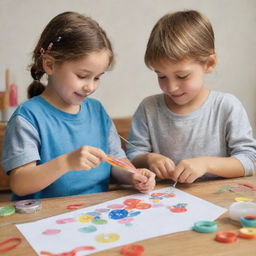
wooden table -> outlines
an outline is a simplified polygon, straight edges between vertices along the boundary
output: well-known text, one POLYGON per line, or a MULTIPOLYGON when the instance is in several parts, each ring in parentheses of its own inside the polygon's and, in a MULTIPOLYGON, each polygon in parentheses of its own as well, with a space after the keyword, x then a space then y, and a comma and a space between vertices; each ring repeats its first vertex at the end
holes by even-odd
MULTIPOLYGON (((256 255, 256 239, 245 239, 239 238, 236 242, 227 244, 214 241, 215 233, 211 233, 205 234, 192 231, 185 231, 136 242, 145 247, 145 252, 142 256, 159 256, 180 255, 184 256, 189 255, 212 255, 216 256, 231 255, 256 255)), ((22 237, 22 243, 16 248, 8 252, 0 254, 6 256, 25 256, 36 255, 32 248, 15 226, 15 224, 33 221, 68 212, 67 205, 75 203, 84 203, 87 207, 120 197, 130 195, 136 193, 136 190, 120 188, 119 190, 97 194, 49 199, 42 200, 43 207, 40 212, 33 214, 16 214, 6 217, 0 217, 0 241, 13 237, 22 237)), ((221 193, 217 193, 221 188, 229 186, 232 187, 237 187, 240 182, 248 182, 256 185, 256 177, 244 177, 246 178, 229 179, 225 179, 210 181, 203 181, 190 184, 178 184, 177 188, 183 191, 211 202, 217 205, 228 209, 231 203, 233 203, 235 197, 245 197, 252 198, 256 203, 256 191, 250 191, 237 193, 228 191, 221 193)), ((229 231, 237 233, 240 227, 240 223, 229 219, 228 211, 216 220, 218 224, 218 231, 229 231)), ((92 254, 94 256, 120 256, 120 246, 112 249, 92 254)), ((168 182, 162 182, 157 185, 157 189, 169 186, 168 182)), ((0 203, 0 207, 7 205, 11 203, 0 203)))

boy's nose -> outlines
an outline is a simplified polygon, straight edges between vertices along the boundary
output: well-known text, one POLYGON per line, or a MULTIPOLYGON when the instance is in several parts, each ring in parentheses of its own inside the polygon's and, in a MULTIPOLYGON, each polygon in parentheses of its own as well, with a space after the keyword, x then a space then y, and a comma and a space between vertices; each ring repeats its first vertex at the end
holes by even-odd
POLYGON ((169 82, 168 87, 168 88, 170 92, 174 92, 178 90, 179 88, 178 84, 177 83, 173 81, 174 82, 169 82))

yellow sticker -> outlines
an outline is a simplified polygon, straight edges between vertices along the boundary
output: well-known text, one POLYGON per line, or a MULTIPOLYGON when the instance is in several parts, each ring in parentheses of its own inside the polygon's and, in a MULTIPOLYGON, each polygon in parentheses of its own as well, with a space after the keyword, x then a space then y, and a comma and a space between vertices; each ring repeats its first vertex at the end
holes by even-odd
POLYGON ((247 235, 251 235, 256 236, 256 228, 252 227, 243 227, 245 228, 241 228, 240 231, 242 233, 247 235))
POLYGON ((89 222, 93 220, 95 218, 93 216, 89 215, 81 215, 83 216, 79 216, 78 219, 79 222, 89 222))
POLYGON ((253 199, 244 197, 237 197, 236 196, 235 201, 240 202, 249 202, 253 201, 253 199))
POLYGON ((95 237, 95 239, 97 242, 104 243, 109 243, 114 242, 120 239, 120 236, 118 234, 112 233, 102 233, 104 234, 100 234, 95 237))

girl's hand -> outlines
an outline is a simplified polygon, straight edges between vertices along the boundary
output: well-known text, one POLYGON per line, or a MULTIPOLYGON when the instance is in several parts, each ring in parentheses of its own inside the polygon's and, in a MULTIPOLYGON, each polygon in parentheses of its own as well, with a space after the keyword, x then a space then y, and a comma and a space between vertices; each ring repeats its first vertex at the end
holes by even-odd
POLYGON ((190 183, 194 182, 197 178, 201 177, 203 174, 207 173, 209 164, 206 157, 195 157, 197 158, 185 159, 183 160, 178 163, 173 174, 172 179, 181 183, 190 183))
POLYGON ((95 147, 89 146, 84 146, 68 154, 66 154, 66 159, 67 165, 69 170, 77 170, 75 171, 84 170, 89 170, 98 166, 101 162, 106 156, 106 154, 100 149, 95 147))
POLYGON ((154 153, 150 153, 148 157, 148 165, 150 170, 155 173, 158 178, 163 179, 170 179, 173 175, 173 173, 175 169, 175 165, 173 161, 169 158, 159 154, 154 153))
POLYGON ((137 169, 137 173, 133 174, 132 180, 132 184, 133 182, 135 188, 139 190, 140 192, 145 193, 146 193, 154 189, 155 187, 155 174, 147 169, 137 169))

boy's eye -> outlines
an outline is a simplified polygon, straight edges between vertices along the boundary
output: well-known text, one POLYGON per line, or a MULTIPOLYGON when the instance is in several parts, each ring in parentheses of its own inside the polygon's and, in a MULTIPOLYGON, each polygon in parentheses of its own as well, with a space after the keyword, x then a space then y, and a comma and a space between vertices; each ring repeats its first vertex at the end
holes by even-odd
POLYGON ((82 75, 78 75, 76 76, 80 79, 85 79, 87 77, 82 75))
POLYGON ((189 74, 182 76, 178 76, 177 74, 177 78, 183 80, 181 79, 185 79, 189 77, 189 74))

